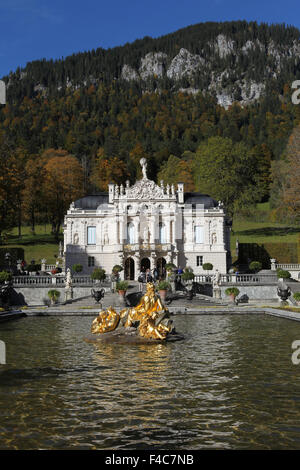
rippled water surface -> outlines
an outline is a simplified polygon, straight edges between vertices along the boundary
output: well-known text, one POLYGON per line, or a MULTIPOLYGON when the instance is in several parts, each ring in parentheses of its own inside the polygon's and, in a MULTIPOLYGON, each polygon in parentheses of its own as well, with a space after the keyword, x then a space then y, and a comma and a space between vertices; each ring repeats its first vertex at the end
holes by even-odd
POLYGON ((214 448, 233 449, 300 449, 300 367, 291 363, 291 343, 300 337, 300 323, 270 317, 250 316, 176 316, 174 320, 177 330, 187 335, 184 342, 149 345, 96 345, 84 343, 83 337, 89 333, 92 317, 65 317, 27 318, 0 325, 0 339, 7 343, 7 366, 0 366, 0 449, 210 449, 214 448))

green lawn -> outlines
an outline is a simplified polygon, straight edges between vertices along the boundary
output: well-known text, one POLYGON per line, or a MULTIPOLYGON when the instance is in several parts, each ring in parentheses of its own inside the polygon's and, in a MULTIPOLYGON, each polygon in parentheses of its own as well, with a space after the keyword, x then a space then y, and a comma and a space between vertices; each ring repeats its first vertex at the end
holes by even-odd
MULTIPOLYGON (((39 264, 41 259, 46 258, 48 264, 55 263, 55 255, 58 255, 59 244, 51 233, 51 225, 37 225, 36 227, 35 234, 33 235, 30 228, 26 226, 22 227, 22 236, 18 238, 18 229, 15 227, 10 233, 1 247, 19 247, 24 249, 25 255, 25 259, 29 264, 34 259, 39 264)), ((61 232, 60 236, 60 240, 63 240, 63 236, 61 232)))
MULTIPOLYGON (((270 211, 268 203, 257 204, 257 210, 254 216, 250 218, 244 218, 238 217, 234 218, 231 239, 231 250, 234 258, 235 251, 236 239, 241 243, 256 243, 261 244, 269 242, 292 242, 297 243, 300 232, 300 226, 289 226, 282 224, 271 222, 269 217, 270 211)), ((30 228, 26 226, 22 227, 22 237, 18 238, 18 231, 15 227, 10 233, 2 247, 22 247, 25 251, 25 258, 28 263, 33 259, 38 263, 41 258, 46 258, 47 263, 51 264, 55 262, 55 257, 58 253, 58 244, 51 232, 51 225, 37 225, 35 235, 32 234, 30 228)), ((59 240, 63 240, 63 235, 61 232, 59 240)))
POLYGON ((259 244, 280 242, 291 243, 298 243, 300 231, 300 226, 295 226, 284 224, 282 224, 270 221, 270 211, 268 203, 257 204, 257 210, 256 215, 248 219, 239 217, 234 218, 231 236, 231 247, 232 255, 235 255, 235 250, 236 240, 238 239, 240 243, 255 243, 259 244))

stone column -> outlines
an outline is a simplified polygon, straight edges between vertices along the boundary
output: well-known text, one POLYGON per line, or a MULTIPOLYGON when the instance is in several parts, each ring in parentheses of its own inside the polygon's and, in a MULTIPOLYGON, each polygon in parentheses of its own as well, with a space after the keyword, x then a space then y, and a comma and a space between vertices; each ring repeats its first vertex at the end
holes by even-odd
POLYGON ((135 276, 134 276, 136 281, 137 280, 140 272, 140 257, 139 253, 136 253, 133 257, 134 261, 134 265, 135 267, 134 272, 135 276))

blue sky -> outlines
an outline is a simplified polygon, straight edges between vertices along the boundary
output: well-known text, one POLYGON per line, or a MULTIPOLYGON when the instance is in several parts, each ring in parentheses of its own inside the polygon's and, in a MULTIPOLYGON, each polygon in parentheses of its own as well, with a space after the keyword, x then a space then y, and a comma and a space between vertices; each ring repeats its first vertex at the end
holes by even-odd
POLYGON ((99 47, 107 48, 124 44, 146 36, 158 37, 189 25, 207 21, 226 21, 242 19, 277 23, 282 22, 300 27, 300 0, 252 0, 251 3, 239 0, 111 0, 0 0, 0 76, 4 76, 19 66, 24 67, 28 61, 44 58, 61 58, 76 52, 88 50, 99 47))

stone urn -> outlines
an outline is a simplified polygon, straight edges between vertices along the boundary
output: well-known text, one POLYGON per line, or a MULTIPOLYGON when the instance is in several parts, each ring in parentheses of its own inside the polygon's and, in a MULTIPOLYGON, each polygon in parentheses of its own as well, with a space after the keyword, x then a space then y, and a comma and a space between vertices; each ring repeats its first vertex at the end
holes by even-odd
POLYGON ((167 293, 167 290, 163 289, 164 290, 159 290, 159 294, 162 301, 163 302, 165 302, 167 293))

